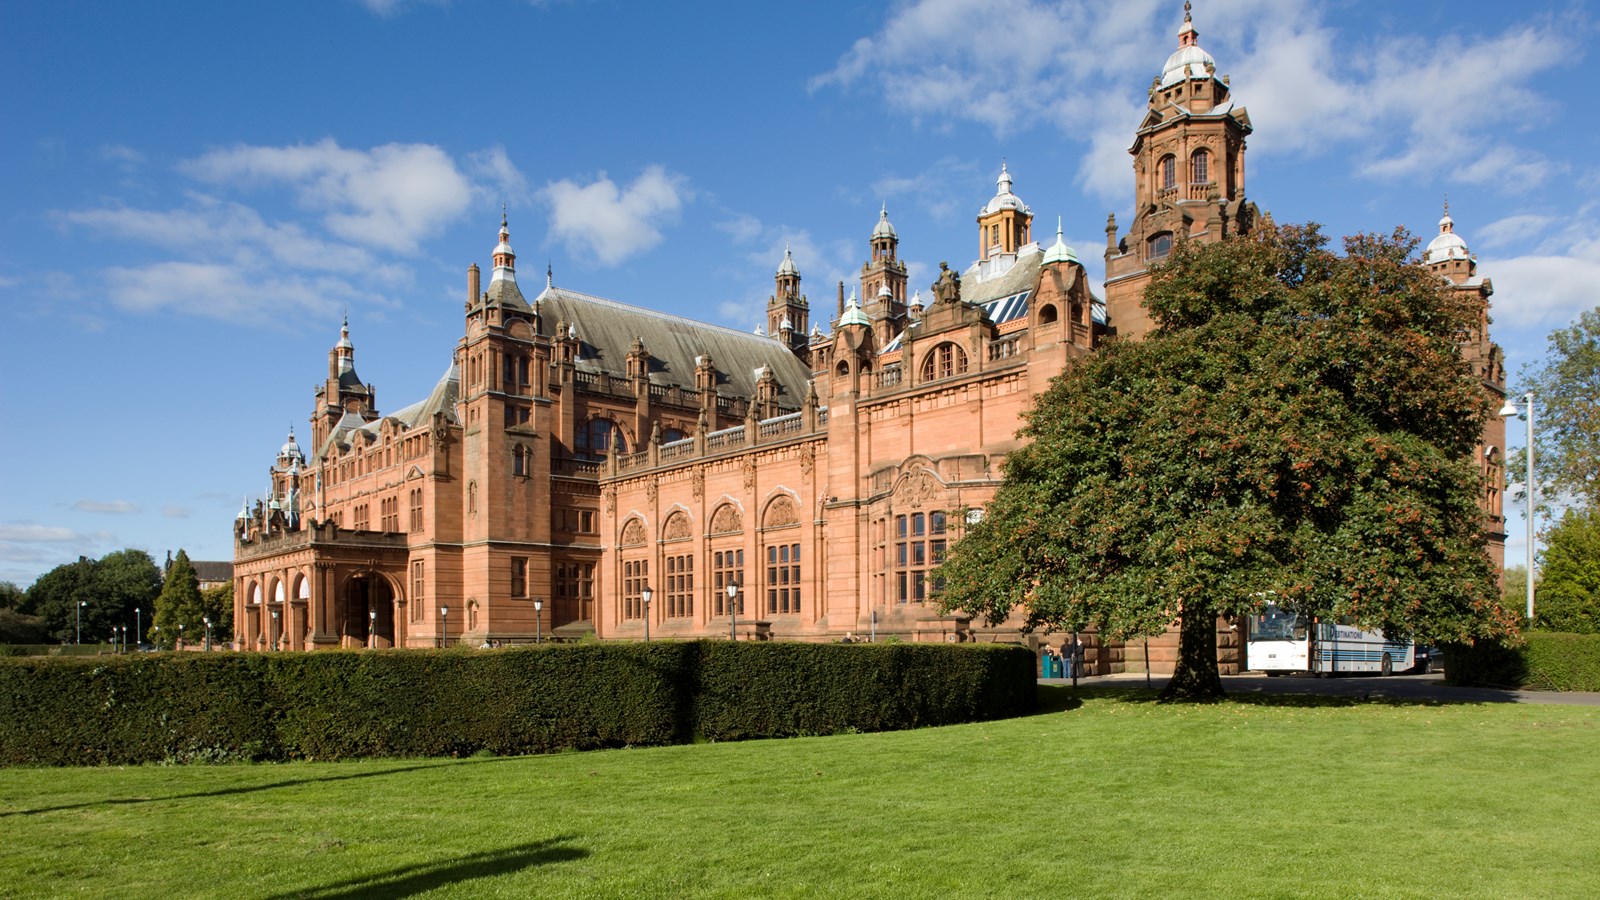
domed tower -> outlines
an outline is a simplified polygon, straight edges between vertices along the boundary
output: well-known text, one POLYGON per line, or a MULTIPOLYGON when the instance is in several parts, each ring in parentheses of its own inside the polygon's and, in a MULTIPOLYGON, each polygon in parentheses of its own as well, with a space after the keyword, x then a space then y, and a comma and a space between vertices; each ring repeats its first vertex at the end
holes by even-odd
POLYGON ((872 322, 878 346, 883 346, 905 327, 907 270, 905 263, 897 257, 898 236, 895 228, 888 218, 885 204, 869 239, 871 257, 863 266, 861 274, 861 296, 865 304, 862 311, 872 322))
POLYGON ((340 338, 329 354, 329 365, 327 381, 316 388, 316 411, 313 415, 313 445, 320 448, 335 426, 347 415, 356 415, 366 423, 378 418, 374 387, 361 381, 354 368, 354 348, 350 338, 348 315, 341 324, 340 338))
POLYGON ((767 333, 784 342, 791 350, 806 360, 809 355, 809 342, 807 338, 809 323, 809 306, 806 297, 799 292, 801 276, 792 256, 791 249, 786 246, 784 257, 775 274, 775 292, 769 299, 767 333))
POLYGON ((1214 241, 1248 230, 1255 213, 1245 198, 1244 144, 1252 129, 1246 109, 1234 105, 1227 76, 1218 76, 1215 60, 1200 46, 1187 1, 1177 47, 1152 82, 1148 92, 1148 107, 1131 146, 1135 175, 1135 212, 1126 234, 1118 237, 1114 216, 1107 221, 1106 304, 1109 324, 1116 336, 1141 337, 1152 325, 1142 305, 1143 290, 1149 280, 1148 267, 1165 259, 1178 239, 1214 241))
POLYGON ((1003 254, 1016 254, 1021 247, 1032 242, 1031 233, 1031 222, 1033 215, 1030 208, 1012 190, 1013 183, 1005 161, 997 180, 997 192, 980 212, 977 218, 980 234, 980 262, 990 260, 992 256, 1003 254))
MULTIPOLYGON (((1444 280, 1456 291, 1470 298, 1478 310, 1473 329, 1462 341, 1462 354, 1490 397, 1491 410, 1503 405, 1506 397, 1506 381, 1503 350, 1491 340, 1489 333, 1490 298, 1493 293, 1492 280, 1479 276, 1476 261, 1463 238, 1456 233, 1447 200, 1439 224, 1439 232, 1429 243, 1423 255, 1423 264, 1444 280)), ((1482 503, 1487 519, 1489 553, 1499 569, 1504 565, 1505 522, 1503 504, 1505 480, 1504 453, 1506 422, 1500 416, 1492 415, 1486 419, 1475 460, 1484 477, 1485 493, 1482 503)))

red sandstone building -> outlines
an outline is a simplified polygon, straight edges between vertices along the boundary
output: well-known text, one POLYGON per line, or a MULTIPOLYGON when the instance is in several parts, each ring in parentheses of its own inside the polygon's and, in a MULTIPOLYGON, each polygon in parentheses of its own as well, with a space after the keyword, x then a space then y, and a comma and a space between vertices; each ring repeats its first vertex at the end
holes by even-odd
MULTIPOLYGON (((1259 214, 1244 193, 1244 153, 1251 125, 1187 18, 1132 141, 1137 211, 1126 233, 1107 221, 1105 302, 1095 297, 1074 248, 1034 241, 1032 211, 1015 193, 1006 167, 977 218, 979 258, 958 275, 945 267, 927 298, 911 290, 886 209, 871 230, 857 288, 840 285, 826 324, 813 322, 798 267, 787 251, 777 270, 764 333, 740 332, 545 284, 531 298, 521 289, 504 220, 486 287, 476 264, 468 268, 464 331, 430 396, 392 413, 379 414, 374 387, 357 377, 347 322, 315 397, 307 455, 292 433, 271 468, 272 496, 235 520, 236 645, 242 649, 472 645, 593 634, 603 639, 716 637, 822 640, 873 634, 917 641, 1024 640, 1014 625, 992 629, 939 612, 929 596, 928 573, 993 495, 1024 413, 1049 381, 1108 338, 1136 339, 1151 327, 1141 301, 1149 270, 1180 239, 1217 241, 1250 229, 1259 214)), ((1483 299, 1484 320, 1467 353, 1499 405, 1505 392, 1501 355, 1487 335, 1489 285, 1446 216, 1424 259, 1434 272, 1483 299)), ((1492 419, 1478 453, 1491 487, 1486 502, 1496 563, 1504 555, 1501 510, 1503 422, 1492 419)), ((1105 672, 1129 665, 1143 649, 1091 643, 1091 662, 1105 672)), ((1170 668, 1170 642, 1155 642, 1154 668, 1170 668)), ((1224 661, 1237 660, 1223 629, 1224 661)))

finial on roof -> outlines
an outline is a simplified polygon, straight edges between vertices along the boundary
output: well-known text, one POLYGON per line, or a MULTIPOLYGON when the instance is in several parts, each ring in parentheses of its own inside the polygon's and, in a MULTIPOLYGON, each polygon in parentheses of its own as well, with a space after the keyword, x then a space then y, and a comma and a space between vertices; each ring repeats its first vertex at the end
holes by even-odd
POLYGON ((1184 22, 1192 22, 1192 6, 1190 0, 1185 0, 1184 7, 1184 22))
POLYGON ((547 260, 547 287, 553 287, 553 264, 547 260))
POLYGON ((504 201, 502 204, 502 229, 508 228, 507 207, 504 201))

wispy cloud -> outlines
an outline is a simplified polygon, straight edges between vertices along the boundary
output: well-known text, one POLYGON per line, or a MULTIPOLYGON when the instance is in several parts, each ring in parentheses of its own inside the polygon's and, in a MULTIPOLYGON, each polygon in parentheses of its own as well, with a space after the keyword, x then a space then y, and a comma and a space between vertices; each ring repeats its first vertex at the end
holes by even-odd
POLYGON ((141 511, 138 505, 126 500, 100 501, 81 499, 73 504, 72 509, 82 512, 123 515, 137 513, 141 511))
POLYGON ((165 505, 162 510, 162 515, 167 518, 182 519, 186 519, 190 517, 192 512, 189 508, 179 505, 165 505))
MULTIPOLYGON (((1251 138, 1254 152, 1348 157, 1353 171, 1375 179, 1442 178, 1515 192, 1563 171, 1534 147, 1516 145, 1516 132, 1524 123, 1556 114, 1554 104, 1529 86, 1535 76, 1577 60, 1579 30, 1555 19, 1521 24, 1502 33, 1479 37, 1383 34, 1357 40, 1326 23, 1326 3, 1239 0, 1225 6, 1208 4, 1198 22, 1202 42, 1237 88, 1236 102, 1249 105, 1254 121, 1273 125, 1251 138), (1472 98, 1468 108, 1444 98, 1472 98)), ((1106 199, 1124 199, 1129 178, 1128 141, 1146 100, 1138 86, 1160 69, 1159 46, 1175 47, 1176 6, 1163 0, 1117 2, 1021 0, 1007 4, 1003 15, 986 0, 917 0, 895 7, 879 31, 856 39, 829 70, 810 79, 810 90, 871 91, 881 95, 890 110, 935 133, 959 122, 983 124, 1000 139, 1038 125, 1050 125, 1085 147, 1078 179, 1083 188, 1106 199)))
POLYGON ((550 208, 550 236, 563 244, 572 255, 610 265, 655 247, 663 240, 662 228, 676 221, 683 206, 694 197, 686 178, 670 172, 660 165, 651 165, 627 186, 620 186, 601 171, 586 185, 566 178, 547 184, 540 195, 550 208))

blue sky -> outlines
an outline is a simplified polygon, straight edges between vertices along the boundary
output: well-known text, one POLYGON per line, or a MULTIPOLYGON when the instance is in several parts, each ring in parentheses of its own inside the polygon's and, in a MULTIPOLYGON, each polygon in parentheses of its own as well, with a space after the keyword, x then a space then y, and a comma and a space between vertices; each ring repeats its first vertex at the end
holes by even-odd
MULTIPOLYGON (((8 4, 0 14, 0 366, 6 440, 0 442, 0 579, 26 584, 55 564, 128 546, 229 559, 232 515, 267 485, 266 470, 291 423, 302 434, 342 316, 348 310, 358 370, 388 412, 422 397, 446 366, 461 328, 467 264, 487 265, 504 203, 524 284, 537 285, 549 263, 560 286, 739 327, 758 324, 784 247, 791 244, 816 312, 829 310, 838 280, 853 283, 880 206, 886 203, 916 287, 927 288, 942 259, 963 267, 977 254, 975 220, 1004 158, 1044 237, 1060 215, 1068 238, 1098 278, 1106 213, 1131 214, 1130 143, 1150 81, 1175 46, 1182 4, 1171 0, 1066 0, 678 4, 561 0, 331 0, 243 4, 56 1, 8 4)), ((1404 226, 1431 238, 1446 194, 1458 229, 1495 285, 1495 330, 1514 372, 1543 352, 1545 335, 1595 303, 1600 274, 1600 140, 1578 92, 1590 83, 1597 18, 1586 3, 1201 0, 1193 13, 1200 38, 1253 118, 1246 192, 1280 222, 1318 220, 1333 234, 1404 226)), ((1520 560, 1521 522, 1508 556, 1520 560)))

